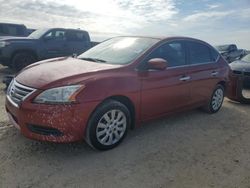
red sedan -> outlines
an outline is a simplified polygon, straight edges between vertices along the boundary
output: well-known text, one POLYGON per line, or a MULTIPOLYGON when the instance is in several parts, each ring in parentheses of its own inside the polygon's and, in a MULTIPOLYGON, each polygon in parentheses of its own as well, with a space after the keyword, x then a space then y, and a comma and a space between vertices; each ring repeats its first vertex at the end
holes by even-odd
POLYGON ((13 80, 7 91, 6 110, 12 123, 28 138, 44 141, 59 142, 71 142, 85 139, 92 147, 102 150, 110 149, 121 143, 129 128, 133 128, 144 121, 186 110, 201 107, 210 113, 215 113, 221 108, 228 80, 229 66, 214 48, 205 42, 196 39, 181 37, 173 37, 164 39, 147 37, 116 37, 102 43, 75 58, 68 57, 45 60, 31 65, 22 70, 13 80))

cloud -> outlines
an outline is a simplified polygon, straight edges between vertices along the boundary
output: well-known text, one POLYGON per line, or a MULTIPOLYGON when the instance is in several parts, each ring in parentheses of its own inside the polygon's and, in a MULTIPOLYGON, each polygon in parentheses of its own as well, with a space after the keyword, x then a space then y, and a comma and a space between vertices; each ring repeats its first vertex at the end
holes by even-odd
POLYGON ((250 50, 249 41, 247 36, 249 35, 249 30, 245 29, 241 30, 239 30, 232 32, 227 32, 219 31, 212 35, 211 36, 211 31, 205 31, 196 35, 196 37, 198 37, 204 40, 205 40, 213 45, 229 44, 233 43, 237 45, 239 49, 240 48, 246 49, 250 50))
POLYGON ((178 13, 178 10, 174 1, 172 0, 155 0, 154 2, 145 0, 132 0, 134 1, 126 0, 116 0, 116 1, 121 9, 125 10, 125 9, 136 16, 144 17, 146 20, 151 21, 158 21, 171 19, 172 17, 178 13))
MULTIPOLYGON (((230 0, 222 4, 222 0, 218 3, 214 0, 191 1, 181 0, 130 0, 7 0, 0 0, 0 22, 7 22, 22 23, 32 28, 53 27, 80 28, 90 32, 92 38, 96 38, 100 40, 113 36, 120 35, 147 35, 158 36, 179 35, 190 36, 200 38, 205 40, 214 38, 215 43, 219 36, 229 36, 236 35, 240 33, 245 37, 244 45, 250 44, 249 37, 246 31, 250 30, 249 22, 250 16, 249 0, 236 1, 230 0)), ((237 41, 242 41, 242 37, 237 41)), ((235 39, 238 37, 231 37, 235 39)), ((227 40, 225 37, 223 40, 227 40)))
POLYGON ((221 7, 221 4, 207 4, 207 7, 210 9, 215 9, 221 7))
POLYGON ((206 12, 200 12, 192 14, 184 18, 183 20, 189 22, 196 22, 205 20, 213 18, 211 19, 215 20, 220 19, 233 13, 233 11, 223 11, 225 12, 217 11, 208 11, 206 12))
POLYGON ((240 17, 244 19, 246 19, 250 20, 250 8, 245 8, 247 9, 243 9, 239 11, 238 10, 236 14, 240 17))
POLYGON ((170 19, 174 15, 178 13, 178 10, 176 9, 176 5, 174 0, 157 0, 153 1, 147 0, 106 0, 99 1, 101 0, 80 0, 82 1, 76 0, 63 0, 65 1, 57 0, 46 0, 46 2, 54 3, 59 4, 63 4, 68 6, 72 6, 80 10, 85 11, 89 11, 98 15, 106 16, 110 16, 114 17, 121 18, 128 20, 140 17, 140 18, 145 20, 156 21, 170 19))
POLYGON ((11 1, 0 0, 0 9, 5 11, 0 11, 0 20, 5 21, 6 20, 16 22, 22 22, 30 27, 40 28, 41 27, 72 27, 83 28, 93 32, 129 33, 137 29, 155 22, 170 20, 178 13, 176 6, 173 0, 157 0, 153 3, 149 0, 136 0, 132 1, 126 0, 107 0, 103 1, 97 0, 81 0, 83 1, 75 0, 63 0, 65 1, 57 0, 9 0, 11 1))

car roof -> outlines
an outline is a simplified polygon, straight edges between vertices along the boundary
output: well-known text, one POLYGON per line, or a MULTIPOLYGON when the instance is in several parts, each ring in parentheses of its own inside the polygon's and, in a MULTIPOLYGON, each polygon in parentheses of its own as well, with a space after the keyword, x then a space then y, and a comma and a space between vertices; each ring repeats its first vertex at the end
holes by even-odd
POLYGON ((144 35, 140 36, 133 35, 129 36, 130 35, 126 36, 116 36, 119 37, 134 37, 143 38, 147 38, 158 39, 159 41, 174 40, 188 40, 201 42, 207 44, 208 44, 208 43, 202 40, 190 37, 180 36, 142 36, 144 35))
POLYGON ((4 23, 0 22, 0 25, 7 25, 20 26, 26 26, 24 24, 20 24, 10 23, 4 23))
POLYGON ((53 30, 51 29, 55 30, 54 29, 62 30, 75 31, 88 32, 86 30, 78 29, 64 28, 45 28, 43 29, 53 30))
POLYGON ((236 46, 236 44, 224 44, 222 45, 217 45, 217 47, 228 47, 234 45, 236 46))
POLYGON ((168 37, 164 37, 160 39, 165 40, 192 40, 197 41, 204 42, 206 41, 202 41, 202 40, 190 37, 182 36, 172 36, 168 37))

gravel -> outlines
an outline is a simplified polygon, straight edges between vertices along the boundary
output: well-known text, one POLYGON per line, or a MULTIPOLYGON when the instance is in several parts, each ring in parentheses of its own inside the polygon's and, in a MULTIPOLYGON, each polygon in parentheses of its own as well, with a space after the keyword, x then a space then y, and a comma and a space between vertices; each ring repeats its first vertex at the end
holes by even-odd
MULTIPOLYGON (((130 132, 122 144, 113 150, 102 152, 93 150, 83 142, 68 144, 56 144, 33 141, 25 138, 12 125, 8 123, 4 105, 4 100, 3 84, 0 85, 0 187, 8 187, 12 188, 19 187, 82 187, 86 188, 90 187, 127 188, 136 187, 197 188, 217 187, 226 188, 240 188, 249 187, 250 183, 250 110, 249 106, 240 104, 225 100, 223 107, 219 113, 213 115, 209 115, 198 110, 189 111, 174 116, 145 123, 140 127, 130 132)), ((3 73, 3 68, 0 68, 0 80, 3 73)))

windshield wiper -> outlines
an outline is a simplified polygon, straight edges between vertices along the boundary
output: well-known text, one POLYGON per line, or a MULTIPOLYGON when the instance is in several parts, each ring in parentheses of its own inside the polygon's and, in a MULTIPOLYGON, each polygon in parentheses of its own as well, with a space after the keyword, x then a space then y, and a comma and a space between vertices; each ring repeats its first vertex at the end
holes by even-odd
POLYGON ((103 63, 107 61, 101 59, 95 58, 86 58, 88 57, 84 58, 85 57, 79 59, 90 61, 97 62, 103 62, 103 63))

